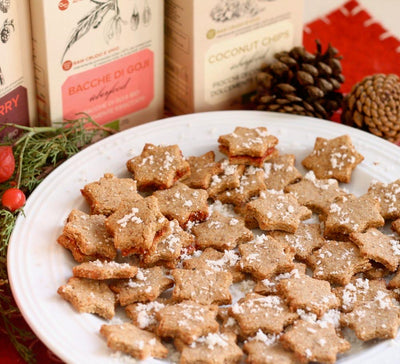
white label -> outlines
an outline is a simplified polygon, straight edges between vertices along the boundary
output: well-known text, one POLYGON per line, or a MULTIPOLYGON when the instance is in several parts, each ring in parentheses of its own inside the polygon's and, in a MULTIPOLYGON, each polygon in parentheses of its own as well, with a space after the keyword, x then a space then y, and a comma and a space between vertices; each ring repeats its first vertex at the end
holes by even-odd
POLYGON ((290 49, 293 44, 294 33, 293 24, 289 21, 283 21, 271 25, 213 45, 207 52, 205 59, 205 100, 210 104, 216 104, 239 96, 255 88, 255 76, 262 64, 272 60, 273 54, 283 49, 290 49))

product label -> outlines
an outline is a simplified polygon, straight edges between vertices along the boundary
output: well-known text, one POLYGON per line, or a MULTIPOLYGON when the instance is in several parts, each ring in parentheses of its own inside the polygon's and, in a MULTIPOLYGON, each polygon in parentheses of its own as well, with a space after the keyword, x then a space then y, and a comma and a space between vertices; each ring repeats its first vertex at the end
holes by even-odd
MULTIPOLYGON (((27 90, 24 86, 19 86, 14 90, 6 95, 0 98, 0 123, 13 123, 21 125, 29 126, 29 120, 28 97, 27 90)), ((5 130, 0 134, 0 138, 6 135, 9 131, 5 130)))
POLYGON ((125 115, 133 113, 148 106, 154 97, 154 55, 152 51, 146 49, 96 68, 69 77, 62 86, 63 115, 65 119, 75 119, 76 113, 84 111, 89 114, 98 123, 103 124, 119 118, 125 115))
POLYGON ((290 49, 293 43, 294 33, 293 24, 289 21, 284 21, 226 40, 216 43, 209 48, 205 57, 205 77, 204 96, 207 103, 214 105, 239 96, 255 88, 255 76, 262 64, 271 60, 274 53, 282 49, 290 49))

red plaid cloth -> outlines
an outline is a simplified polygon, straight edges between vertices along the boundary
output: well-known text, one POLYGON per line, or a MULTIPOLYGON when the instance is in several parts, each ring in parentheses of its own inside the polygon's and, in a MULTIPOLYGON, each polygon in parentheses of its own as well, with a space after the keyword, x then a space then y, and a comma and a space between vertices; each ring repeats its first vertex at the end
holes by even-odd
MULTIPOLYGON (((330 43, 339 50, 343 58, 342 62, 344 75, 346 80, 342 87, 342 91, 346 93, 350 91, 353 85, 368 75, 376 73, 395 73, 400 75, 400 42, 372 18, 370 14, 361 7, 357 1, 351 0, 338 9, 304 26, 304 45, 311 52, 315 52, 315 40, 319 38, 324 48, 330 43)), ((0 363, 23 363, 7 336, 0 331, 0 363)), ((31 344, 38 363, 46 364, 61 363, 39 340, 34 340, 31 344)), ((0 330, 4 324, 0 323, 0 330)))

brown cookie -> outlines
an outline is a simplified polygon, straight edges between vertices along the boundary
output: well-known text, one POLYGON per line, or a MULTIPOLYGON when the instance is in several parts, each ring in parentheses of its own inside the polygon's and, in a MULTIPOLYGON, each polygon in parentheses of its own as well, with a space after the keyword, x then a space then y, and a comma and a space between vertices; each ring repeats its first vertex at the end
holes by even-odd
POLYGON ((78 312, 94 313, 108 320, 112 319, 115 313, 116 299, 115 294, 110 289, 106 283, 101 281, 75 277, 71 277, 66 284, 58 288, 57 292, 63 298, 71 303, 78 312))
POLYGON ((302 320, 299 320, 280 337, 280 342, 287 348, 293 351, 300 362, 308 363, 316 361, 324 363, 335 363, 337 354, 345 352, 350 349, 350 343, 343 338, 339 337, 333 325, 329 323, 325 323, 325 325, 302 320))
POLYGON ((294 166, 295 162, 295 156, 292 154, 285 154, 269 159, 267 163, 265 163, 263 167, 264 171, 265 184, 268 190, 283 190, 287 186, 300 180, 302 176, 298 169, 294 166))
POLYGON ((325 240, 321 234, 320 224, 314 224, 300 223, 295 233, 289 233, 278 231, 272 231, 270 234, 273 238, 283 243, 287 244, 293 248, 295 252, 295 258, 301 261, 307 262, 309 257, 314 251, 322 246, 325 242, 325 240))
POLYGON ((243 349, 248 355, 246 362, 250 364, 296 364, 297 362, 296 358, 293 352, 286 349, 278 342, 279 336, 274 334, 266 335, 260 329, 255 336, 249 338, 244 344, 243 349))
POLYGON ((355 307, 350 313, 343 314, 340 321, 342 325, 347 326, 354 330, 357 337, 361 340, 366 341, 378 338, 385 339, 395 338, 397 334, 400 323, 400 308, 392 303, 391 295, 379 294, 380 290, 374 300, 358 304, 355 307))
POLYGON ((143 360, 149 357, 160 358, 164 358, 168 355, 168 350, 161 342, 157 336, 150 332, 138 328, 134 325, 130 323, 125 323, 120 325, 102 325, 100 329, 100 334, 106 338, 108 347, 114 350, 126 353, 137 359, 143 360))
POLYGON ((220 252, 212 248, 206 248, 200 256, 189 259, 183 261, 183 267, 186 269, 208 269, 212 270, 216 272, 223 271, 231 273, 232 275, 233 283, 238 282, 243 280, 245 276, 240 270, 238 262, 239 262, 240 258, 239 254, 233 250, 225 250, 224 252, 220 252))
POLYGON ((305 264, 295 262, 294 267, 290 272, 278 274, 268 279, 264 279, 260 281, 257 281, 256 285, 254 288, 254 292, 265 295, 273 294, 277 294, 278 290, 277 289, 278 283, 283 279, 287 279, 293 277, 300 277, 306 273, 306 268, 307 268, 305 264))
POLYGON ((188 233, 181 228, 177 220, 171 220, 167 226, 166 230, 162 236, 158 241, 154 251, 141 256, 141 262, 145 265, 151 265, 161 263, 174 267, 183 249, 188 247, 194 243, 194 236, 188 233))
POLYGON ((278 143, 278 139, 274 136, 267 133, 267 128, 263 127, 254 128, 236 127, 233 133, 222 135, 218 138, 219 146, 219 150, 228 156, 231 163, 236 164, 244 164, 253 165, 261 167, 265 161, 273 157, 277 156, 278 152, 275 148, 278 143))
POLYGON ((192 232, 195 237, 195 243, 200 249, 204 249, 210 247, 221 251, 234 249, 239 244, 252 240, 253 234, 250 230, 246 228, 242 218, 234 218, 225 216, 215 211, 208 220, 193 227, 192 232))
POLYGON ((97 260, 89 262, 85 262, 77 266, 74 266, 72 270, 75 277, 94 279, 99 280, 112 279, 133 278, 136 274, 138 270, 136 266, 126 263, 109 262, 105 261, 105 262, 97 260))
POLYGON ((217 310, 217 306, 203 305, 193 301, 184 301, 176 304, 164 307, 155 314, 159 322, 157 329, 157 334, 161 337, 165 337, 178 338, 186 344, 190 344, 197 340, 200 336, 206 336, 207 334, 217 332, 219 329, 219 325, 216 320, 217 310))
POLYGON ((294 195, 297 199, 299 204, 306 206, 314 212, 319 213, 323 212, 324 213, 328 210, 331 203, 339 196, 348 195, 345 191, 339 188, 338 180, 334 179, 317 179, 313 171, 309 171, 300 182, 286 186, 284 191, 294 195))
POLYGON ((344 135, 328 140, 317 136, 313 151, 302 162, 303 166, 314 171, 316 177, 320 179, 333 178, 337 179, 338 181, 347 183, 350 182, 352 173, 356 166, 363 161, 364 157, 356 151, 349 135, 344 135))
POLYGON ((183 158, 181 150, 177 145, 161 146, 156 146, 147 142, 144 147, 141 155, 134 157, 127 162, 127 169, 132 173, 134 178, 137 182, 137 188, 141 191, 151 189, 166 189, 172 187, 175 182, 190 175, 190 167, 188 162, 183 158))
POLYGON ((143 198, 137 193, 136 185, 136 181, 130 178, 118 178, 110 173, 106 173, 99 181, 93 182, 86 185, 81 190, 82 195, 84 196, 89 205, 91 210, 91 214, 100 214, 108 216, 114 212, 122 201, 129 200, 135 200, 143 198))
POLYGON ((372 182, 368 190, 367 195, 373 198, 378 200, 380 205, 380 212, 383 218, 391 220, 395 219, 400 218, 400 180, 396 180, 391 183, 384 183, 376 181, 372 182))
POLYGON ((237 363, 241 360, 243 353, 239 346, 236 343, 236 336, 231 333, 211 333, 198 339, 193 343, 189 345, 182 344, 178 344, 176 339, 175 343, 179 348, 181 352, 180 364, 199 363, 205 364, 228 363, 237 363))
POLYGON ((339 307, 339 301, 332 291, 329 282, 312 278, 304 274, 280 280, 277 286, 277 290, 280 296, 285 299, 289 307, 293 310, 301 309, 307 312, 311 312, 315 314, 320 318, 330 309, 337 308, 339 307))
POLYGON ((101 259, 105 260, 106 258, 100 256, 92 255, 86 255, 82 253, 77 245, 75 240, 68 237, 63 234, 57 238, 57 243, 69 250, 70 250, 75 261, 79 263, 91 261, 99 259, 101 259))
POLYGON ((321 248, 314 252, 309 261, 314 270, 313 277, 320 279, 326 280, 333 284, 344 285, 348 284, 353 276, 357 273, 362 272, 369 269, 371 266, 368 259, 362 256, 358 247, 353 242, 333 241, 327 241, 321 248))
POLYGON ((293 260, 294 256, 294 250, 286 244, 281 243, 269 236, 261 235, 262 236, 257 236, 255 240, 239 246, 239 251, 242 257, 239 264, 242 271, 252 274, 258 280, 269 278, 276 274, 289 272, 294 268, 294 264, 293 260))
POLYGON ((358 305, 373 301, 375 297, 382 296, 386 296, 391 297, 393 293, 386 288, 386 282, 383 280, 374 280, 364 279, 360 277, 353 277, 351 281, 346 286, 342 287, 337 287, 333 289, 334 293, 336 294, 339 299, 341 303, 341 310, 344 312, 350 312, 358 305))
POLYGON ((210 185, 212 176, 217 175, 223 172, 220 162, 215 162, 215 153, 212 151, 210 151, 199 157, 194 156, 187 158, 187 160, 190 166, 190 176, 182 180, 182 183, 186 184, 189 188, 198 188, 207 189, 210 185))
POLYGON ((342 196, 337 198, 330 206, 325 219, 325 236, 328 238, 334 238, 358 232, 362 232, 370 228, 379 227, 383 226, 385 222, 379 211, 379 202, 365 195, 360 197, 348 196, 342 196))
POLYGON ((230 164, 228 160, 224 160, 220 161, 220 165, 223 171, 218 174, 214 174, 211 178, 211 182, 207 190, 208 194, 210 198, 216 199, 218 195, 227 190, 235 189, 240 187, 241 177, 244 173, 245 167, 244 165, 236 165, 230 164))
POLYGON ((111 289, 118 294, 118 300, 122 307, 132 303, 139 302, 146 303, 144 302, 154 301, 165 290, 173 286, 173 280, 167 277, 164 273, 161 267, 156 266, 156 267, 145 269, 139 269, 135 277, 135 278, 127 280, 120 280, 113 282, 110 286, 111 289))
POLYGON ((182 228, 185 228, 188 222, 196 222, 203 221, 209 216, 207 200, 208 196, 206 191, 199 189, 192 189, 182 183, 178 182, 171 188, 166 190, 154 192, 153 196, 157 198, 161 212, 170 220, 176 219, 182 228))
POLYGON ((218 313, 217 317, 220 322, 220 332, 223 333, 231 333, 235 334, 238 338, 243 339, 247 337, 242 333, 242 332, 238 323, 236 319, 229 315, 229 307, 224 306, 224 307, 219 306, 221 307, 218 308, 218 313))
POLYGON ((266 191, 261 194, 260 198, 253 200, 246 205, 248 215, 256 219, 260 228, 260 229, 269 231, 274 230, 280 230, 293 233, 297 230, 301 220, 305 220, 311 217, 312 211, 303 206, 299 205, 295 197, 289 194, 273 191, 266 191))
POLYGON ((298 318, 298 314, 291 311, 281 297, 273 295, 264 296, 254 293, 250 293, 229 308, 230 315, 236 319, 244 335, 255 335, 259 329, 266 333, 277 334, 282 332, 284 328, 292 323, 298 318))
POLYGON ((261 192, 267 190, 264 180, 264 171, 250 166, 246 169, 244 174, 240 178, 239 186, 237 188, 231 189, 226 190, 216 195, 215 199, 219 200, 223 203, 232 204, 239 206, 246 203, 250 201, 251 198, 259 196, 261 192))
POLYGON ((63 235, 74 241, 77 247, 82 254, 105 259, 115 259, 117 251, 113 243, 113 239, 106 229, 106 217, 102 215, 90 215, 75 209, 71 211, 68 217, 67 222, 63 230, 63 235))
POLYGON ((161 300, 151 301, 153 302, 143 303, 136 303, 130 304, 125 307, 125 312, 129 319, 131 319, 133 324, 141 329, 144 329, 150 331, 155 332, 158 325, 158 321, 156 317, 156 313, 165 307, 165 303, 161 300))
POLYGON ((172 298, 177 301, 192 300, 204 305, 213 304, 230 304, 232 297, 229 288, 232 283, 232 275, 228 272, 215 272, 211 270, 206 270, 200 269, 196 270, 178 269, 173 269, 171 274, 175 280, 175 284, 172 295, 172 298))
POLYGON ((168 221, 162 214, 159 207, 158 201, 154 196, 150 196, 143 199, 135 201, 126 201, 122 202, 116 211, 106 219, 106 228, 110 231, 114 238, 114 244, 117 249, 120 249, 124 256, 137 253, 142 254, 150 251, 154 251, 160 238, 165 232, 168 225, 168 221))
POLYGON ((372 228, 363 233, 353 233, 349 235, 350 240, 358 246, 362 255, 370 259, 380 263, 385 266, 388 270, 392 272, 396 270, 400 262, 400 242, 393 236, 389 236, 374 228, 372 228))

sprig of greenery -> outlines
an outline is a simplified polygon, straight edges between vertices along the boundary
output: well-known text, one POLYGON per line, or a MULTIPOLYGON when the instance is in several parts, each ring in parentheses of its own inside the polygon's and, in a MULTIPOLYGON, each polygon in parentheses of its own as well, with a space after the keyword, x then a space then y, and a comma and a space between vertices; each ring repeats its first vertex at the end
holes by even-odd
MULTIPOLYGON (((0 184, 0 195, 11 186, 16 186, 25 192, 27 196, 35 189, 48 174, 64 161, 92 143, 116 131, 102 126, 95 122, 86 114, 81 113, 77 119, 64 122, 57 126, 51 127, 28 127, 9 123, 0 125, 0 132, 6 128, 16 128, 22 133, 14 139, 5 140, 0 145, 11 145, 16 162, 16 170, 11 180, 0 184)), ((0 328, 6 332, 15 348, 23 359, 28 363, 35 363, 36 360, 32 351, 26 344, 36 338, 30 331, 17 325, 12 319, 20 314, 13 299, 8 282, 7 269, 7 250, 11 234, 14 228, 17 218, 24 210, 19 210, 12 212, 0 207, 0 328)))

